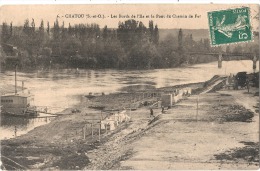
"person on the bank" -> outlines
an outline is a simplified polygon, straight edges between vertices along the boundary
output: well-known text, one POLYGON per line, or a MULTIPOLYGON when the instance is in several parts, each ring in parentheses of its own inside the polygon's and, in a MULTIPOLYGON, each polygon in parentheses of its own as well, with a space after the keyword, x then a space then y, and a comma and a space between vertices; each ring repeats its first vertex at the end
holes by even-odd
POLYGON ((162 106, 162 111, 160 112, 164 113, 164 106, 162 106))
POLYGON ((246 79, 246 84, 248 92, 249 93, 250 86, 249 85, 249 78, 246 79))
POLYGON ((153 110, 151 107, 150 112, 150 117, 154 117, 153 110))

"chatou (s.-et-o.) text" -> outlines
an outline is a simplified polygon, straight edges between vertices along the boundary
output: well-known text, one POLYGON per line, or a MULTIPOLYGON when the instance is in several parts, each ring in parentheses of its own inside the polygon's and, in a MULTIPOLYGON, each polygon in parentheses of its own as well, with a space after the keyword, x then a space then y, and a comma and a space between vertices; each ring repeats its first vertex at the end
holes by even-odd
POLYGON ((73 19, 82 19, 86 18, 84 19, 95 18, 105 18, 107 17, 103 14, 65 14, 66 15, 60 17, 64 18, 73 19))

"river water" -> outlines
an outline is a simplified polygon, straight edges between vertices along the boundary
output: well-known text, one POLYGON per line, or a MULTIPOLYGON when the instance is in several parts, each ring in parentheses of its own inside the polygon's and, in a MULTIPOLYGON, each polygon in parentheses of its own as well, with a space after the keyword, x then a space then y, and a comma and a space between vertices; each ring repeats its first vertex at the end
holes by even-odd
MULTIPOLYGON (((24 85, 34 96, 34 105, 39 106, 47 106, 49 112, 59 112, 66 108, 71 107, 85 98, 84 95, 88 95, 90 92, 94 94, 106 93, 104 94, 119 92, 132 89, 134 90, 155 87, 163 87, 189 83, 200 82, 208 80, 217 74, 224 75, 234 74, 240 71, 254 72, 252 70, 253 62, 248 60, 241 61, 223 61, 221 70, 217 66, 217 62, 215 62, 204 64, 199 64, 187 67, 166 69, 140 70, 114 70, 110 69, 94 70, 83 70, 69 69, 45 71, 41 70, 32 72, 17 72, 17 85, 21 86, 24 80, 24 85)), ((14 117, 1 117, 1 134, 0 139, 11 138, 15 136, 14 130, 17 129, 16 135, 18 136, 26 133, 36 127, 50 122, 50 118, 43 118, 29 119, 14 117)), ((14 71, 6 71, 1 73, 1 84, 14 84, 14 71)), ((257 64, 257 71, 259 71, 259 64, 257 64)))

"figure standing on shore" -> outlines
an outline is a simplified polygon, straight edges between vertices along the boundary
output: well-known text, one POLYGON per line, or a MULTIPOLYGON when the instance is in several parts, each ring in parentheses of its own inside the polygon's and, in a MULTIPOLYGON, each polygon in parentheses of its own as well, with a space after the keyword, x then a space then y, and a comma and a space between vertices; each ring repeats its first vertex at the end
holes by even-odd
POLYGON ((150 117, 154 117, 153 110, 151 107, 150 112, 150 117))
POLYGON ((17 126, 15 126, 14 131, 15 136, 14 134, 15 138, 17 135, 17 126))
POLYGON ((249 85, 249 78, 247 76, 246 83, 246 84, 248 92, 249 93, 250 86, 249 85))
POLYGON ((164 113, 164 106, 162 106, 162 108, 161 112, 164 113))

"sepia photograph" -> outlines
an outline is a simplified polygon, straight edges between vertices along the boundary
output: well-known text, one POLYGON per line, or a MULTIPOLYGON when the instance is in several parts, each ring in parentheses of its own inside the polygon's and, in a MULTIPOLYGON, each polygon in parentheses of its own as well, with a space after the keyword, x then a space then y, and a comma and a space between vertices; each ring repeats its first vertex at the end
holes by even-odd
POLYGON ((76 4, 63 4, 27 5, 0 5, 0 86, 1 102, 0 125, 1 157, 0 164, 1 170, 255 170, 259 169, 259 4, 76 4))

